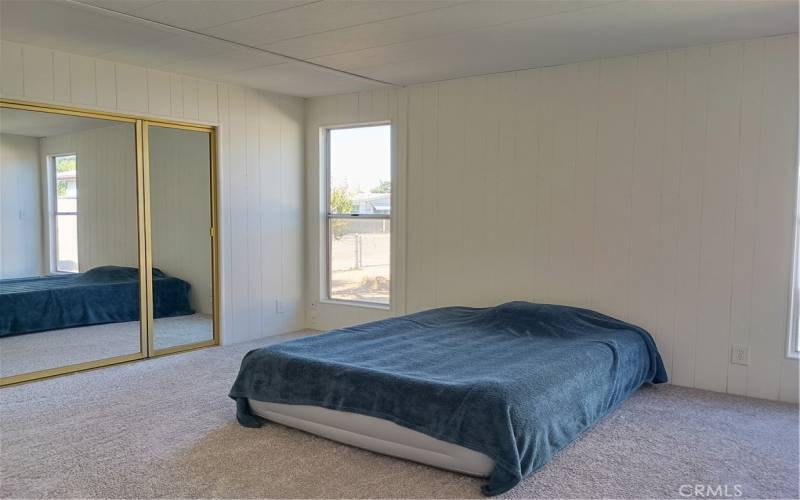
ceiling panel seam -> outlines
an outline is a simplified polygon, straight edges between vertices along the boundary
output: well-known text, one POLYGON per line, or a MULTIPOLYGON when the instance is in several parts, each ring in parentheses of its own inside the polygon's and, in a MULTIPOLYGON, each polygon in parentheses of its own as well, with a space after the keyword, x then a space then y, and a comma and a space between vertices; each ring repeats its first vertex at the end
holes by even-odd
MULTIPOLYGON (((588 10, 596 9, 626 2, 630 0, 606 0, 596 4, 570 10, 553 13, 517 18, 512 20, 466 28, 453 30, 448 32, 414 38, 412 39, 380 44, 354 50, 350 49, 342 51, 327 53, 313 56, 309 59, 317 59, 351 53, 368 51, 370 50, 403 45, 420 41, 441 39, 460 34, 490 30, 498 27, 529 22, 554 16, 574 14, 588 10)), ((315 34, 311 34, 272 42, 268 45, 276 44, 294 38, 301 38, 304 36, 312 36, 315 34)), ((367 23, 363 23, 364 25, 383 21, 384 20, 367 23)), ((412 14, 404 17, 409 17, 416 14, 412 14)), ((458 4, 459 7, 464 4, 458 4)))
MULTIPOLYGON (((233 23, 264 15, 268 15, 299 8, 323 2, 325 0, 311 0, 300 4, 263 12, 253 15, 235 19, 218 24, 209 26, 204 26, 197 29, 213 29, 233 23)), ((129 13, 133 15, 137 12, 159 4, 164 2, 166 0, 161 0, 155 4, 151 4, 135 9, 129 13)))
MULTIPOLYGON (((273 40, 264 45, 271 45, 287 41, 329 33, 337 31, 350 29, 373 24, 400 19, 407 17, 412 17, 421 14, 425 14, 458 7, 463 7, 465 4, 474 3, 473 1, 465 1, 456 3, 421 11, 384 18, 376 20, 363 22, 315 32, 273 40)), ((616 0, 619 1, 627 1, 625 0, 616 0)))
POLYGON ((402 87, 402 85, 369 77, 364 75, 336 68, 278 52, 250 45, 237 42, 220 37, 144 18, 131 14, 116 11, 99 6, 84 3, 78 0, 62 0, 68 3, 84 9, 104 13, 111 16, 129 20, 142 24, 148 24, 158 26, 165 29, 176 31, 194 36, 226 43, 254 51, 284 58, 288 60, 351 77, 393 87, 402 87))

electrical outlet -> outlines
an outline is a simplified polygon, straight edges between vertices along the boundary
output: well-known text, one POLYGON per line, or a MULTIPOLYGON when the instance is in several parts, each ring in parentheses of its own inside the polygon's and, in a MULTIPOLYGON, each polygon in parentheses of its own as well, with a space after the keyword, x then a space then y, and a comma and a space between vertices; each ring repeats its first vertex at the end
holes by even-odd
POLYGON ((733 345, 731 352, 731 363, 734 364, 745 365, 749 365, 750 361, 750 350, 749 346, 745 345, 733 345))
POLYGON ((277 314, 281 314, 285 312, 284 309, 284 304, 282 300, 276 298, 275 303, 275 311, 277 314))

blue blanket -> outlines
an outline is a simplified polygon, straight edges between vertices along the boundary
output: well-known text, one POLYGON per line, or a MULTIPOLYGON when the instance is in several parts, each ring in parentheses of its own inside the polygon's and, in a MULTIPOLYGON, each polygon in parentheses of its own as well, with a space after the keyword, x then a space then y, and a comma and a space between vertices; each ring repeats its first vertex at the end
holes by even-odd
POLYGON ((482 490, 487 496, 503 493, 548 462, 553 455, 606 415, 642 384, 667 382, 666 372, 652 337, 643 329, 590 310, 561 306, 513 302, 490 308, 447 307, 352 327, 251 351, 245 356, 230 394, 237 402, 237 417, 242 426, 259 426, 262 420, 251 413, 246 398, 268 402, 311 405, 382 418, 433 437, 483 453, 496 461, 496 466, 482 490))
MULTIPOLYGON (((139 320, 139 281, 138 270, 134 268, 113 266, 101 266, 79 274, 67 274, 15 279, 0 280, 0 337, 49 330, 98 324, 139 320)), ((153 268, 153 281, 154 317, 158 318, 190 314, 194 313, 189 301, 190 284, 183 280, 168 276, 160 270, 153 268)))

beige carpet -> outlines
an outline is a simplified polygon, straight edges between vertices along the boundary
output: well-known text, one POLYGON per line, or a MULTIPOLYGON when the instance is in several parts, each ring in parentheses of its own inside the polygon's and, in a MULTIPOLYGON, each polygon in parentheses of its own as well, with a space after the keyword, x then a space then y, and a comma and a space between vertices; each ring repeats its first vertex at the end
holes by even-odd
MULTIPOLYGON (((258 430, 240 427, 234 420, 234 404, 226 395, 245 351, 267 343, 263 341, 176 355, 87 372, 0 390, 0 497, 243 497, 454 498, 479 497, 479 480, 345 446, 272 423, 258 430)), ((798 406, 667 386, 642 388, 612 414, 537 473, 508 493, 507 497, 578 498, 680 498, 680 485, 729 485, 730 493, 739 484, 745 498, 796 498, 798 494, 798 406)))
MULTIPOLYGON (((135 321, 70 328, 4 337, 0 338, 0 376, 7 376, 139 352, 140 348, 140 337, 139 322, 135 321)), ((159 349, 206 340, 213 338, 212 316, 201 314, 154 319, 155 328, 154 344, 159 349)))

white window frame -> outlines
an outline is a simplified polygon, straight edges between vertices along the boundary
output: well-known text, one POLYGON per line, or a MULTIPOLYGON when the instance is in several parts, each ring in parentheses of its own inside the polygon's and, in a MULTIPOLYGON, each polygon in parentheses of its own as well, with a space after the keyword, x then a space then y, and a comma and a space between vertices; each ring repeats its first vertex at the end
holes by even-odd
POLYGON ((323 159, 322 164, 323 176, 322 217, 321 221, 323 226, 322 235, 325 243, 319 247, 324 250, 322 271, 324 275, 320 297, 320 302, 324 303, 354 306, 385 310, 390 310, 394 304, 395 262, 394 254, 395 226, 394 215, 395 185, 392 181, 391 204, 390 214, 330 214, 330 196, 331 192, 330 177, 330 132, 336 130, 382 126, 390 126, 390 178, 393 182, 395 176, 394 147, 394 125, 388 120, 384 121, 348 124, 322 127, 323 159), (388 220, 390 224, 390 282, 389 303, 333 298, 331 294, 332 279, 330 219, 343 219, 348 220, 367 219, 388 220))
POLYGON ((800 328, 800 321, 797 316, 800 312, 800 293, 797 275, 797 264, 798 266, 797 250, 795 250, 794 265, 792 285, 790 309, 789 330, 787 337, 786 357, 800 360, 800 349, 798 349, 798 331, 800 328))
MULTIPOLYGON (((50 226, 49 230, 50 238, 49 252, 50 272, 53 274, 73 274, 78 271, 67 271, 58 269, 58 230, 57 217, 60 215, 74 215, 77 219, 78 213, 77 209, 73 212, 60 212, 58 209, 58 197, 57 192, 58 186, 56 166, 57 158, 73 156, 76 158, 76 186, 77 184, 77 174, 78 162, 76 153, 60 153, 48 156, 48 167, 49 187, 48 192, 50 220, 50 226)), ((77 194, 76 196, 76 207, 77 205, 77 194)))
POLYGON ((796 173, 794 199, 795 203, 794 208, 793 246, 790 288, 789 318, 788 323, 789 330, 787 336, 786 357, 796 359, 800 359, 800 351, 798 343, 800 342, 800 137, 799 135, 798 148, 796 156, 795 172, 796 173))

